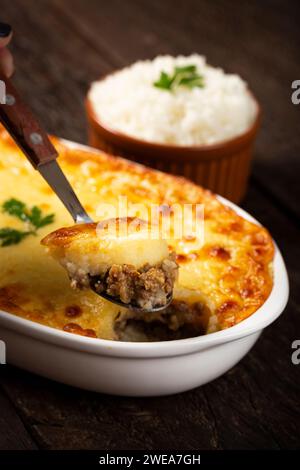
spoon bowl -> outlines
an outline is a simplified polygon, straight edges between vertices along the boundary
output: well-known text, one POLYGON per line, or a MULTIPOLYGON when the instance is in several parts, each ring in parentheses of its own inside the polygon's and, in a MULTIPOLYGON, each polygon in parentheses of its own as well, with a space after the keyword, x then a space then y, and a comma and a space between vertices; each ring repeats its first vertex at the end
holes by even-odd
POLYGON ((97 294, 101 296, 103 298, 113 303, 125 308, 132 310, 136 312, 145 313, 152 313, 161 311, 167 308, 171 303, 173 299, 173 295, 168 293, 167 297, 167 301, 165 305, 155 306, 149 309, 150 308, 144 308, 137 305, 133 303, 126 303, 122 302, 120 298, 116 297, 114 297, 104 292, 102 293, 97 292, 96 288, 91 279, 90 285, 91 289, 97 294))

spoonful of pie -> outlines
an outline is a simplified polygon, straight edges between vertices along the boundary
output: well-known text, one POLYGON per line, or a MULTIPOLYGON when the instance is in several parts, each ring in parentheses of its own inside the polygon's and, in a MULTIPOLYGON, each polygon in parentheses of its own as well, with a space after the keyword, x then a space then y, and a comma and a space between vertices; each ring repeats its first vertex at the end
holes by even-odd
POLYGON ((122 306, 149 312, 158 311, 168 306, 171 300, 173 287, 177 274, 178 267, 175 261, 174 253, 169 254, 168 246, 166 241, 158 238, 151 239, 151 228, 145 221, 135 218, 113 218, 97 223, 82 224, 60 229, 50 234, 42 240, 42 244, 46 246, 53 257, 58 260, 67 271, 73 287, 78 288, 90 287, 99 295, 122 306))

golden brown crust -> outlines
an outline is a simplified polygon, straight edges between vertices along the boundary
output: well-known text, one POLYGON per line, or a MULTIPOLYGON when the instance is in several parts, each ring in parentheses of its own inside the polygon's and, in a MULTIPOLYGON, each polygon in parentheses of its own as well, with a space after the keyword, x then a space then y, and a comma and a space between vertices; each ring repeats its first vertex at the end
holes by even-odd
POLYGON ((110 221, 114 221, 116 226, 116 232, 120 229, 123 224, 130 226, 130 222, 136 221, 140 225, 145 226, 149 225, 146 222, 138 218, 130 217, 122 217, 120 218, 115 218, 107 219, 104 221, 96 223, 92 223, 78 224, 68 227, 64 227, 60 228, 49 234, 41 240, 41 244, 45 246, 52 247, 65 247, 69 245, 75 238, 77 239, 83 237, 97 237, 97 230, 105 230, 107 225, 110 221))
MULTIPOLYGON (((104 201, 115 202, 118 195, 126 195, 129 202, 150 204, 169 205, 176 203, 187 203, 204 204, 205 220, 205 245, 200 248, 195 246, 193 237, 188 235, 183 240, 169 240, 170 250, 176 251, 180 272, 175 298, 182 302, 186 297, 186 292, 192 292, 197 297, 193 301, 202 301, 207 304, 212 314, 217 320, 218 328, 227 328, 249 316, 261 306, 269 295, 273 284, 272 273, 270 268, 274 253, 273 242, 267 230, 241 218, 232 209, 225 206, 211 193, 183 178, 164 174, 125 160, 80 147, 70 147, 54 137, 53 141, 60 153, 59 162, 75 188, 87 211, 97 221, 97 204, 104 201)), ((46 282, 36 276, 31 280, 21 273, 23 256, 21 246, 5 248, 7 256, 12 253, 11 259, 20 258, 20 264, 11 267, 17 272, 11 275, 0 259, 0 308, 36 321, 61 328, 71 320, 64 314, 68 305, 79 305, 83 313, 75 320, 81 328, 94 330, 98 336, 107 337, 113 335, 112 330, 105 326, 103 318, 110 319, 119 312, 111 313, 110 308, 103 304, 91 293, 88 301, 79 294, 75 299, 68 289, 68 281, 64 282, 64 273, 54 266, 38 247, 40 239, 31 240, 30 250, 36 250, 32 271, 40 269, 39 263, 43 264, 45 272, 49 272, 48 285, 54 275, 58 277, 64 291, 51 288, 47 295, 46 282), (13 295, 7 295, 7 289, 13 292, 16 282, 19 286, 13 295), (59 306, 52 304, 59 297, 59 306), (101 316, 102 307, 107 313, 101 316), (101 313, 95 318, 96 311, 101 313)), ((44 230, 41 236, 58 227, 71 225, 71 221, 52 193, 29 166, 5 131, 0 131, 0 146, 2 155, 0 165, 0 185, 11 169, 12 161, 18 166, 18 173, 39 195, 39 201, 57 214, 57 224, 44 230)), ((48 236, 45 242, 61 243, 65 241, 70 231, 59 230, 56 234, 48 236)), ((10 193, 2 193, 0 188, 0 202, 9 197, 25 197, 24 192, 18 193, 17 189, 10 193)), ((74 228, 74 236, 81 230, 79 226, 74 228)), ((26 249, 29 238, 21 245, 26 249)), ((27 261, 31 264, 31 258, 28 254, 27 261)), ((1 227, 4 222, 0 215, 1 227)), ((92 223, 91 230, 96 230, 92 223)))
POLYGON ((69 227, 64 227, 60 228, 49 234, 41 240, 41 244, 45 246, 53 246, 64 247, 68 245, 74 238, 78 238, 85 235, 92 236, 96 236, 97 223, 90 223, 86 224, 80 224, 69 227))

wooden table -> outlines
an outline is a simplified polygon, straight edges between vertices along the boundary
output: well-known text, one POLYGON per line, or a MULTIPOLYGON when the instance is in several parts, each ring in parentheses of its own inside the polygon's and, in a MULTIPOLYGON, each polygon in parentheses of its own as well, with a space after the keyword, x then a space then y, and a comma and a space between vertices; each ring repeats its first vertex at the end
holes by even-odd
POLYGON ((0 449, 156 449, 160 448, 211 449, 298 448, 300 441, 300 367, 291 363, 291 341, 300 338, 300 183, 300 107, 291 103, 291 81, 300 78, 299 55, 300 34, 299 21, 299 2, 282 0, 248 1, 135 0, 129 1, 63 0, 1 0, 1 19, 13 25, 15 32, 13 47, 17 70, 14 80, 41 118, 49 132, 80 142, 86 142, 86 127, 83 100, 90 81, 103 74, 142 58, 149 58, 162 53, 171 54, 197 52, 207 55, 211 63, 239 73, 246 78, 263 106, 264 119, 256 150, 256 157, 248 193, 242 206, 268 227, 281 248, 288 266, 291 285, 291 298, 284 315, 265 331, 253 350, 240 363, 224 376, 210 384, 184 394, 161 398, 125 398, 106 396, 70 388, 8 366, 1 367, 0 396, 0 449))

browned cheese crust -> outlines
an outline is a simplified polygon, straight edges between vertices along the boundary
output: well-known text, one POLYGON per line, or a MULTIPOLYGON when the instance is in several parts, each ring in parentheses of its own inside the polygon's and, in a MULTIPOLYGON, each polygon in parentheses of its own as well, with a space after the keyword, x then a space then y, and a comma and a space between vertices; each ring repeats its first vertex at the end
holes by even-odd
MULTIPOLYGON (((189 236, 179 240, 170 240, 169 245, 170 252, 176 251, 179 268, 179 277, 174 293, 175 301, 189 305, 204 304, 219 329, 227 328, 248 317, 262 305, 270 294, 273 285, 272 264, 274 249, 272 239, 266 229, 250 222, 237 215, 235 211, 221 203, 212 193, 183 178, 168 175, 122 159, 75 145, 71 146, 58 139, 52 139, 59 152, 59 162, 89 214, 97 221, 97 203, 105 201, 116 204, 119 195, 127 196, 128 202, 137 203, 167 205, 188 203, 203 204, 205 216, 205 244, 199 248, 189 236)), ((40 246, 40 241, 49 232, 63 226, 70 226, 73 222, 51 190, 25 159, 5 131, 0 129, 0 203, 11 197, 16 197, 31 205, 35 203, 56 215, 55 223, 39 232, 39 237, 29 237, 19 245, 0 249, 0 309, 54 327, 81 334, 111 339, 117 339, 114 327, 116 319, 120 317, 120 309, 114 307, 92 292, 72 291, 63 268, 46 254, 44 248, 40 246)), ((0 227, 7 225, 10 221, 1 214, 0 227)), ((117 268, 110 274, 115 279, 117 268)), ((64 238, 64 230, 59 235, 64 238)), ((129 214, 136 217, 141 214, 129 214)))

